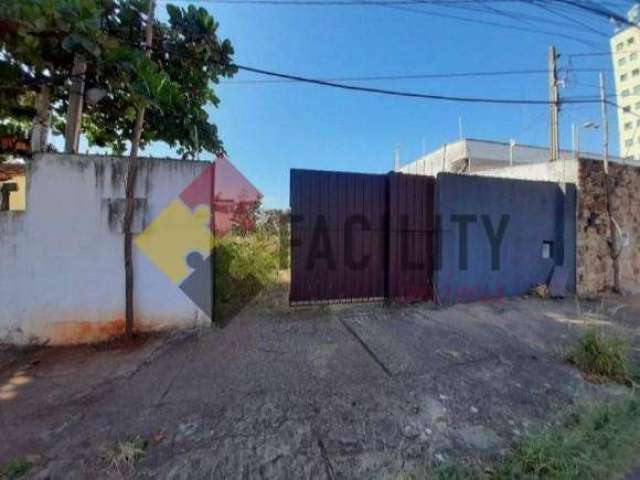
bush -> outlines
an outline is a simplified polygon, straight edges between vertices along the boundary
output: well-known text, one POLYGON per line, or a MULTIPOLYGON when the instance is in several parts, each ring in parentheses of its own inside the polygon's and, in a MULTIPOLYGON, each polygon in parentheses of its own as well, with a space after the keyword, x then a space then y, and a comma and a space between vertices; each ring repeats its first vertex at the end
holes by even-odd
POLYGON ((619 382, 627 382, 629 377, 629 346, 628 342, 614 337, 610 337, 594 331, 589 331, 583 337, 572 351, 568 354, 567 360, 575 365, 589 375, 600 377, 604 377, 619 382))
POLYGON ((216 244, 215 255, 215 313, 216 321, 226 322, 257 295, 263 288, 275 282, 276 278, 279 258, 278 249, 279 245, 278 236, 259 230, 246 235, 226 237, 216 244))

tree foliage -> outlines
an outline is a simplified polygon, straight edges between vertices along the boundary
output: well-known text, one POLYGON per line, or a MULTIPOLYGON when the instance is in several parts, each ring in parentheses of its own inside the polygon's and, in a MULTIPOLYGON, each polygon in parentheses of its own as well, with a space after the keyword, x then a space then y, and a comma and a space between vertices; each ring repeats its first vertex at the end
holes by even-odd
POLYGON ((105 96, 97 104, 86 106, 83 117, 83 132, 91 145, 108 148, 117 153, 123 153, 130 138, 137 109, 148 107, 141 143, 143 147, 155 141, 165 142, 187 157, 201 151, 221 152, 222 146, 215 125, 210 122, 206 107, 219 105, 219 100, 211 88, 221 77, 233 75, 236 70, 232 63, 233 49, 229 40, 220 40, 217 34, 218 24, 204 8, 167 6, 168 23, 154 21, 154 38, 151 58, 146 58, 143 45, 148 0, 0 0, 0 117, 17 122, 28 122, 34 115, 34 99, 41 84, 51 87, 54 129, 63 131, 70 85, 70 76, 75 54, 82 54, 87 63, 86 91, 100 91, 105 96))

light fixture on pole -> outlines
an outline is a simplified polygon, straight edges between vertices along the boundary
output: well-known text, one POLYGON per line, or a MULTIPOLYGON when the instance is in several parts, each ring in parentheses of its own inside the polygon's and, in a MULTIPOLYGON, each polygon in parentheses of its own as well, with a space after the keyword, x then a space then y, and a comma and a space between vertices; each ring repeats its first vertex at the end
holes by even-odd
POLYGON ((599 125, 593 122, 587 122, 582 125, 575 128, 575 145, 574 150, 575 158, 579 160, 580 150, 580 129, 598 129, 599 125))

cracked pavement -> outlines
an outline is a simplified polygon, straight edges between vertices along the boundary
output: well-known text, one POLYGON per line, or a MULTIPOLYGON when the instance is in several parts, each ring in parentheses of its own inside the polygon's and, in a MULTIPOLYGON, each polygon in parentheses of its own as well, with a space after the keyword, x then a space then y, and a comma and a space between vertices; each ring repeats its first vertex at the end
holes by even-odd
POLYGON ((0 444, 0 463, 29 454, 40 459, 28 475, 33 478, 78 478, 114 476, 105 453, 114 443, 140 435, 150 441, 145 455, 126 476, 141 478, 282 478, 301 479, 398 478, 400 474, 422 473, 441 460, 480 462, 505 452, 514 440, 549 421, 563 409, 580 401, 624 394, 624 389, 586 383, 578 371, 562 362, 560 353, 590 325, 614 329, 637 340, 640 317, 636 306, 621 307, 612 300, 596 302, 515 298, 436 309, 428 304, 384 307, 376 304, 301 308, 246 308, 226 328, 179 332, 153 337, 137 347, 81 347, 39 350, 0 369, 0 390, 8 394, 0 403, 0 418, 3 440, 0 444))

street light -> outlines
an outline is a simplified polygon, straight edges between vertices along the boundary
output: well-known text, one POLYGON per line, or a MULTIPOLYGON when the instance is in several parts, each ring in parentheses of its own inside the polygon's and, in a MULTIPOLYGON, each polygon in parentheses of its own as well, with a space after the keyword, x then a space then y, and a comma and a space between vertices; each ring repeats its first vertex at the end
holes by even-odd
POLYGON ((587 122, 582 125, 576 127, 575 122, 572 126, 573 144, 574 155, 576 159, 579 159, 580 149, 580 129, 598 129, 599 125, 593 122, 587 122))

